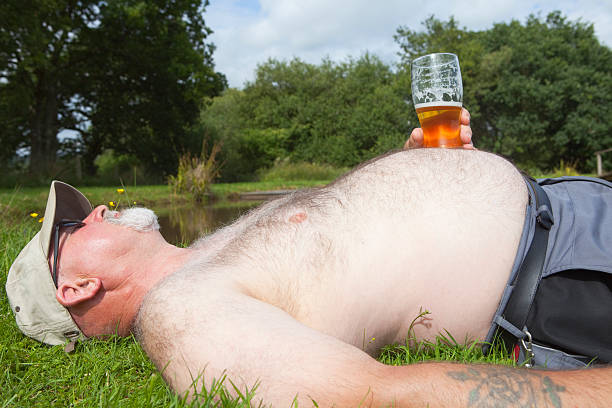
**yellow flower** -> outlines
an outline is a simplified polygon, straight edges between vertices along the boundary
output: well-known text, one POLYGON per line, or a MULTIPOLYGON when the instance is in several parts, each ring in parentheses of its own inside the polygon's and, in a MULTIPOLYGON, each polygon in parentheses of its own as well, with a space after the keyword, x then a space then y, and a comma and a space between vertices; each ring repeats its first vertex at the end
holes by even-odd
POLYGON ((37 221, 40 223, 42 223, 44 221, 44 217, 42 217, 37 221))
POLYGON ((116 190, 119 194, 122 194, 126 191, 122 188, 120 188, 116 190))
POLYGON ((133 205, 136 205, 138 203, 135 201, 133 201, 133 205))
POLYGON ((114 201, 109 201, 109 206, 111 207, 115 207, 116 205, 114 201))
POLYGON ((39 214, 35 212, 31 212, 30 215, 33 219, 34 218, 38 217, 39 214))

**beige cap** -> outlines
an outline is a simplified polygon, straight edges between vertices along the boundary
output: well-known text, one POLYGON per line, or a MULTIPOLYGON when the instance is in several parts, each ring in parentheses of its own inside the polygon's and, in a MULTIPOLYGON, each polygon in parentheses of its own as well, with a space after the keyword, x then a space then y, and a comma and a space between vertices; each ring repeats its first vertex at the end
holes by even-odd
POLYGON ((56 223, 63 220, 83 220, 92 210, 92 206, 85 196, 73 187, 63 182, 53 181, 51 186, 41 230, 34 237, 22 250, 11 267, 7 279, 6 290, 11 308, 15 316, 18 327, 26 335, 39 341, 52 345, 63 344, 67 341, 85 337, 72 318, 68 310, 59 303, 56 298, 56 288, 53 282, 48 260, 49 251, 53 238, 53 231, 56 223))

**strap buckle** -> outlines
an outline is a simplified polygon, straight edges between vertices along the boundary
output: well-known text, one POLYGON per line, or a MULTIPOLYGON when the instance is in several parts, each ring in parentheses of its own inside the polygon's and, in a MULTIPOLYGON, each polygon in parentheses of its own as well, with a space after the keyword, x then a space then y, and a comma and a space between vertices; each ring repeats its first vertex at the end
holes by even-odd
POLYGON ((547 205, 542 205, 536 209, 536 220, 540 225, 543 228, 547 230, 551 230, 550 229, 554 223, 554 221, 550 210, 547 205))
POLYGON ((525 354, 525 362, 524 367, 528 368, 532 368, 533 366, 532 362, 535 356, 532 347, 532 337, 530 333, 527 329, 523 330, 527 338, 526 342, 524 338, 520 338, 520 342, 524 350, 525 354))

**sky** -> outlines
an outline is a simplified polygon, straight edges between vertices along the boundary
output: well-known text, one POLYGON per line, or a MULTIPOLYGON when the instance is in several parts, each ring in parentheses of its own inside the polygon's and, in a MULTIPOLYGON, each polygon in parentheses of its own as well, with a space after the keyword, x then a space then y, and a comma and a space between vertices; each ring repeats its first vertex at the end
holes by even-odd
POLYGON ((213 55, 217 71, 221 72, 227 76, 230 87, 242 88, 246 81, 253 81, 256 66, 270 58, 289 60, 297 57, 306 62, 317 64, 326 58, 339 62, 352 57, 357 58, 367 51, 391 65, 399 62, 399 47, 392 38, 398 27, 404 26, 414 30, 421 30, 423 21, 431 15, 444 21, 453 15, 460 26, 472 30, 485 30, 491 28, 493 24, 518 20, 523 23, 530 14, 539 14, 544 18, 550 11, 559 10, 570 20, 593 23, 596 35, 602 44, 612 47, 612 0, 463 0, 428 0, 424 1, 406 0, 211 0, 204 15, 206 25, 215 32, 208 39, 218 47, 213 55))

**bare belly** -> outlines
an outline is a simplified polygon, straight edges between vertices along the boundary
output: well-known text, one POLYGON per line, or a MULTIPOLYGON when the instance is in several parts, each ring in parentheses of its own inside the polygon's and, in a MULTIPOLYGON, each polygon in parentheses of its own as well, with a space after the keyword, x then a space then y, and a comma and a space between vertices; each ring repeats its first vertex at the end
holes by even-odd
POLYGON ((484 338, 511 270, 523 225, 527 194, 523 179, 515 168, 501 158, 481 152, 424 150, 390 155, 358 170, 321 191, 274 205, 274 209, 241 221, 251 225, 243 230, 234 243, 221 250, 232 254, 228 276, 238 282, 251 295, 282 309, 304 324, 372 353, 384 345, 405 340, 411 324, 417 339, 433 339, 438 334, 447 331, 458 341, 484 338), (428 315, 416 320, 419 313, 426 311, 428 315))

